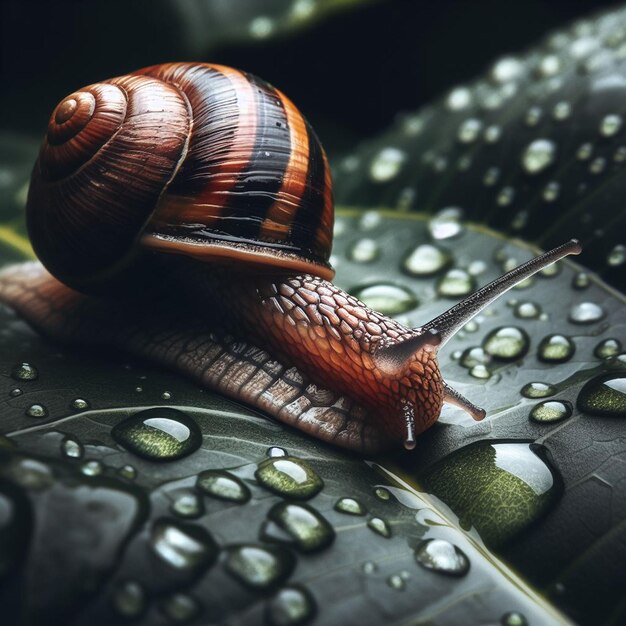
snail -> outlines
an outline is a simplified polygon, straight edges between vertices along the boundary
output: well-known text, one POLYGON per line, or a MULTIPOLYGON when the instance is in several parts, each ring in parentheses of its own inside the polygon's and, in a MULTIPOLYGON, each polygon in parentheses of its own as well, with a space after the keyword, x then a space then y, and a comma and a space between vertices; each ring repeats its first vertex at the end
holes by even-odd
POLYGON ((574 239, 502 276, 420 328, 410 329, 371 309, 329 282, 335 273, 329 264, 333 223, 332 180, 324 149, 304 117, 282 93, 254 76, 228 67, 199 63, 174 63, 154 66, 83 88, 64 99, 54 110, 32 176, 27 205, 27 227, 39 261, 6 268, 0 275, 0 300, 17 310, 35 329, 56 340, 75 345, 112 346, 188 374, 202 384, 335 445, 367 453, 402 444, 412 450, 418 436, 438 419, 444 402, 455 404, 480 421, 486 413, 442 381, 436 352, 466 322, 508 289, 551 263, 582 250, 574 239))

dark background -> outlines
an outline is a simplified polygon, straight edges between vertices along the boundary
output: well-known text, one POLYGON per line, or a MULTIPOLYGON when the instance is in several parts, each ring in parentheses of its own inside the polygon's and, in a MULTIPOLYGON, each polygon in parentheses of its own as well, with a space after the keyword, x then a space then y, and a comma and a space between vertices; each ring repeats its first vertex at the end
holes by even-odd
POLYGON ((261 76, 287 93, 308 116, 331 153, 349 148, 354 142, 388 127, 398 111, 414 109, 461 82, 474 78, 499 56, 523 50, 551 30, 602 7, 588 0, 390 0, 375 2, 336 13, 309 28, 260 42, 216 43, 210 32, 204 45, 193 44, 173 0, 85 2, 35 2, 31 0, 2 0, 0 130, 22 131, 41 136, 51 110, 63 96, 81 86, 143 66, 170 60, 204 60, 236 66, 261 76))

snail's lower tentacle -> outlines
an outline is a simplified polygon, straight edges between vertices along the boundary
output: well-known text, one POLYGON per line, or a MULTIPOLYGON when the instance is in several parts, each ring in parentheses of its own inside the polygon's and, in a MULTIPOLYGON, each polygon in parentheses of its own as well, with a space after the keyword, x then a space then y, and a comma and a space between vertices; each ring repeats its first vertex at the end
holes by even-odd
POLYGON ((342 447, 372 453, 392 444, 390 438, 377 424, 372 413, 345 396, 314 384, 296 368, 283 365, 263 349, 225 333, 207 331, 196 319, 181 319, 180 308, 174 309, 163 300, 158 307, 102 300, 85 296, 65 286, 52 277, 39 263, 27 263, 0 271, 0 301, 10 306, 32 326, 46 336, 69 345, 113 347, 179 371, 196 380, 206 387, 242 402, 321 439, 342 447))

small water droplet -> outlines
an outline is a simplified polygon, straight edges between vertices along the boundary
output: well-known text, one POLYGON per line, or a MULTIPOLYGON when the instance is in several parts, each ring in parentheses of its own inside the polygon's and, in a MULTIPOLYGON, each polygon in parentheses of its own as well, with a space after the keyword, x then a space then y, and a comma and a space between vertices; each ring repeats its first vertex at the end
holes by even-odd
POLYGON ((449 252, 437 246, 430 244, 421 244, 412 250, 403 263, 403 269, 410 275, 420 277, 427 277, 432 276, 446 269, 452 263, 452 258, 449 252))
POLYGON ((302 552, 313 552, 321 550, 329 546, 335 538, 335 531, 323 515, 308 505, 285 502, 280 502, 272 507, 267 515, 271 522, 264 525, 261 532, 261 538, 266 541, 284 541, 283 537, 273 532, 272 523, 287 535, 286 541, 302 552))
POLYGON ((557 388, 549 384, 541 382, 531 382, 522 387, 521 392, 520 392, 522 396, 533 399, 549 397, 553 395, 557 392, 557 388))
POLYGON ((187 623, 199 615, 201 609, 197 600, 191 596, 184 593, 175 593, 165 598, 158 606, 166 618, 175 623, 187 623))
POLYGON ((362 570, 365 574, 369 575, 373 574, 377 571, 378 567, 375 563, 371 561, 366 561, 362 566, 362 570))
POLYGON ((367 521, 367 526, 376 533, 386 538, 391 538, 391 529, 388 523, 383 519, 379 517, 372 517, 367 521))
POLYGON ((359 263, 370 263, 376 260, 380 255, 380 248, 376 240, 368 238, 363 238, 355 242, 349 249, 347 255, 351 261, 359 263))
POLYGON ((574 289, 581 290, 588 288, 591 282, 588 274, 584 272, 578 272, 574 277, 572 281, 572 285, 574 289))
POLYGON ((100 461, 96 460, 91 460, 84 463, 81 467, 81 473, 86 476, 98 476, 102 474, 104 470, 104 466, 100 461))
POLYGON ((301 585, 290 585, 282 588, 276 594, 268 603, 266 613, 267 621, 273 626, 300 626, 311 621, 315 616, 317 611, 315 602, 309 591, 301 585))
POLYGON ((362 286, 354 288, 351 293, 369 307, 374 310, 386 315, 393 316, 408 312, 416 307, 419 303, 415 295, 409 289, 390 283, 378 283, 370 285, 362 286))
POLYGON ((71 408, 77 410, 85 410, 89 408, 89 404, 86 399, 79 398, 77 398, 73 400, 71 404, 71 408))
POLYGON ((341 498, 335 503, 334 508, 337 511, 348 514, 361 516, 366 514, 367 510, 362 503, 354 498, 346 497, 341 498))
POLYGON ((491 71, 491 76, 493 80, 499 83, 503 83, 508 82, 517 78, 523 73, 523 63, 514 57, 505 57, 496 62, 491 71))
POLYGON ((554 76, 558 74, 561 70, 561 63, 559 57, 556 55, 547 55, 541 59, 538 68, 539 75, 543 78, 549 78, 554 76))
POLYGON ((535 303, 527 301, 528 302, 522 302, 517 304, 514 310, 515 316, 521 319, 538 319, 541 314, 541 307, 535 303))
POLYGON ((571 403, 564 401, 551 400, 539 403, 533 407, 529 415, 530 419, 536 422, 543 423, 551 423, 560 421, 569 417, 572 415, 572 407, 571 403))
POLYGON ((470 368, 480 364, 489 364, 492 360, 490 355, 486 353, 482 347, 476 346, 465 349, 460 358, 460 363, 463 367, 470 368))
POLYGON ((449 110, 455 111, 459 111, 469 107, 472 103, 472 94, 470 90, 464 87, 457 87, 450 92, 446 100, 446 105, 449 110))
POLYGON ((172 397, 171 393, 168 391, 164 391, 161 395, 161 399, 166 400, 170 400, 172 397))
POLYGON ((563 121, 567 119, 571 115, 572 109, 571 105, 565 101, 561 101, 554 106, 553 113, 553 118, 558 121, 563 121))
POLYGON ((386 147, 379 152, 374 158, 370 165, 369 173, 372 180, 379 182, 386 182, 396 177, 400 170, 406 158, 406 154, 402 151, 393 147, 386 147))
POLYGON ((470 118, 461 123, 458 130, 457 138, 460 143, 467 144, 473 143, 478 137, 482 129, 482 122, 475 118, 470 118))
POLYGON ((499 168, 495 167, 491 167, 486 170, 483 179, 483 184, 488 187, 494 186, 498 181, 500 176, 500 172, 499 168))
POLYGON ((529 174, 537 174, 545 170, 554 162, 556 153, 556 146, 553 141, 546 139, 536 139, 527 146, 522 156, 522 165, 525 171, 529 174))
POLYGON ((491 371, 483 364, 477 364, 472 367, 469 372, 472 377, 479 379, 485 380, 491 378, 491 371))
POLYGON ((501 621, 502 626, 528 626, 528 623, 524 615, 516 611, 512 611, 507 613, 502 616, 501 621))
POLYGON ((161 519, 155 522, 151 531, 150 544, 154 552, 166 563, 173 568, 179 570, 190 570, 199 571, 204 569, 214 562, 218 553, 218 548, 215 542, 207 530, 200 526, 184 525, 173 520, 161 519))
POLYGON ((606 159, 602 157, 596 157, 591 163, 589 168, 590 173, 597 175, 603 172, 606 166, 606 159))
POLYGON ((558 182, 552 181, 546 185, 543 191, 542 198, 547 202, 554 202, 558 198, 560 190, 560 186, 558 182))
POLYGON ((9 396, 12 397, 18 397, 22 395, 23 393, 23 391, 19 388, 14 388, 9 391, 9 396))
POLYGON ((428 223, 428 227, 432 238, 436 240, 442 240, 449 239, 460 236, 464 231, 464 227, 462 223, 462 211, 455 207, 448 207, 440 211, 431 218, 428 223))
POLYGON ((133 480, 136 478, 137 472, 135 468, 131 465, 125 465, 118 469, 118 474, 123 478, 127 480, 133 480))
POLYGON ((443 574, 460 577, 465 575, 469 570, 470 565, 469 560, 463 551, 459 548, 446 540, 438 539, 428 539, 421 542, 415 550, 415 557, 417 562, 424 568, 443 574))
POLYGON ((267 456, 271 458, 282 457, 287 456, 287 451, 283 448, 277 446, 273 446, 267 449, 267 456))
POLYGON ((459 268, 454 268, 447 271, 438 281, 436 286, 437 294, 442 297, 453 298, 457 298, 467 296, 475 290, 476 284, 474 277, 469 274, 466 270, 459 268))
POLYGON ((552 334, 543 338, 538 347, 537 355, 540 360, 544 362, 555 363, 562 363, 568 361, 573 355, 576 348, 574 342, 568 337, 558 334, 552 334))
POLYGON ((195 493, 189 492, 184 492, 177 494, 171 505, 170 509, 172 513, 182 518, 186 518, 191 519, 200 517, 204 512, 204 506, 202 501, 195 493))
POLYGON ((387 488, 383 487, 377 487, 374 491, 375 495, 379 500, 384 501, 389 501, 391 498, 391 493, 387 488))
POLYGON ((322 480, 307 462, 294 457, 279 458, 267 458, 259 464, 255 476, 259 483, 277 494, 296 499, 308 499, 314 496, 323 488, 324 484, 322 480))
POLYGON ((593 152, 593 144, 587 142, 580 145, 576 153, 576 158, 582 161, 588 160, 592 156, 593 152))
POLYGON ((527 126, 532 127, 536 126, 540 121, 543 115, 541 108, 536 106, 533 106, 528 110, 525 118, 525 122, 527 126))
POLYGON ((500 127, 495 125, 491 125, 485 129, 484 135, 484 139, 486 143, 492 144, 497 143, 501 136, 502 131, 500 127))
POLYGON ((404 590, 406 586, 405 580, 399 574, 395 574, 388 577, 387 581, 387 585, 391 588, 400 591, 404 590))
POLYGON ((583 302, 574 305, 571 307, 568 320, 577 324, 588 324, 596 322, 602 319, 605 314, 604 310, 597 304, 590 302, 583 302))
POLYGON ((618 244, 613 247, 609 253, 607 257, 607 261, 608 265, 612 267, 616 267, 622 265, 626 262, 626 245, 618 244))
POLYGON ((202 440, 202 436, 198 425, 188 416, 181 411, 170 408, 154 408, 141 411, 115 425, 112 431, 112 436, 116 442, 137 455, 153 461, 169 461, 182 458, 192 453, 200 447, 202 440))
POLYGON ((76 440, 67 436, 62 442, 61 447, 62 452, 65 457, 76 459, 82 458, 84 451, 83 446, 76 440))
POLYGON ((618 374, 603 374, 592 379, 586 383, 579 393, 577 400, 577 407, 583 412, 599 416, 622 417, 626 417, 626 376, 618 374))
POLYGON ((530 343, 530 339, 526 331, 517 327, 509 326, 507 327, 500 327, 493 330, 487 335, 483 341, 482 346, 486 353, 497 359, 507 361, 519 359, 527 353, 530 343))
POLYGON ((620 146, 620 147, 616 149, 613 156, 613 160, 618 163, 623 163, 626 159, 626 146, 620 146))
POLYGON ((600 124, 600 132, 602 136, 607 137, 612 137, 617 134, 620 130, 622 126, 623 122, 622 118, 618 115, 614 114, 610 114, 605 116, 602 120, 600 124))
POLYGON ((38 404, 32 404, 26 409, 25 414, 30 417, 39 418, 44 418, 48 416, 47 410, 44 405, 38 404))
POLYGON ((598 343, 594 350, 594 355, 599 358, 604 359, 616 356, 621 352, 622 348, 621 342, 617 339, 612 338, 608 338, 598 343))
POLYGON ((146 595, 142 586, 137 581, 128 580, 117 585, 112 595, 112 604, 117 613, 125 618, 137 618, 142 614, 146 607, 146 595))
POLYGON ((278 585, 288 578, 295 565, 295 559, 290 552, 280 547, 264 546, 259 546, 251 544, 244 544, 229 547, 224 565, 228 573, 243 584, 253 589, 264 590, 278 585))
POLYGON ((271 18, 264 16, 258 16, 251 20, 248 26, 248 29, 251 36, 257 39, 265 39, 274 31, 274 23, 271 18))
POLYGON ((513 201, 515 196, 515 192, 514 188, 508 186, 501 189, 497 196, 496 201, 499 206, 506 206, 510 205, 513 201))
POLYGON ((199 490, 208 495, 214 497, 224 500, 240 503, 248 502, 251 496, 249 488, 237 477, 226 471, 218 470, 206 470, 198 475, 196 485, 199 490))
POLYGON ((27 362, 23 362, 14 366, 11 372, 11 376, 16 380, 25 381, 32 381, 38 379, 38 370, 33 366, 27 362))

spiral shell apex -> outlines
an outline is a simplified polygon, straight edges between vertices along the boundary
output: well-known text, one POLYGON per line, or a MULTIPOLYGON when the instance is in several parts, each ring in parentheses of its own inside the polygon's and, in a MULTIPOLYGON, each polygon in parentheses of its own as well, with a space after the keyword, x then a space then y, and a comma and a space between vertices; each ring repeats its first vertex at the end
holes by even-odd
POLYGON ((334 274, 328 263, 332 238, 333 209, 330 172, 324 151, 306 120, 282 93, 257 78, 234 69, 216 65, 185 63, 155 66, 83 88, 62 100, 53 112, 31 182, 27 210, 28 227, 35 251, 48 270, 69 286, 88 291, 115 284, 123 270, 156 252, 184 255, 219 264, 262 267, 272 271, 310 272, 329 279, 334 274))

